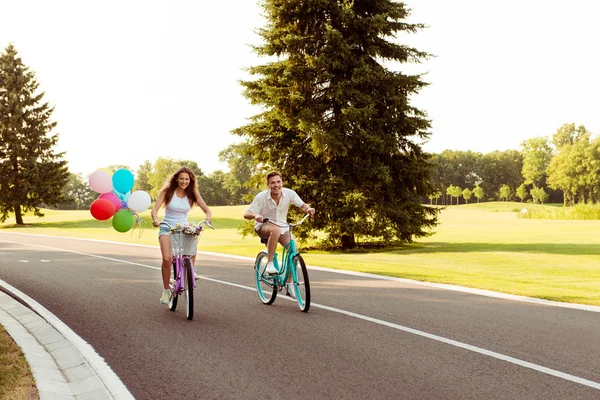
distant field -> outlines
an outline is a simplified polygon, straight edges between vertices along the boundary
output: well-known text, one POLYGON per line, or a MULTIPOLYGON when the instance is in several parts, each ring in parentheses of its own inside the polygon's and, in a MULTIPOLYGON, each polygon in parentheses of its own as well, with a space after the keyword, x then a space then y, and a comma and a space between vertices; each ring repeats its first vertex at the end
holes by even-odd
MULTIPOLYGON (((313 251, 304 253, 308 264, 330 268, 352 270, 425 281, 445 283, 560 301, 600 305, 600 221, 588 220, 553 220, 517 218, 517 209, 545 206, 512 202, 494 202, 488 203, 449 206, 441 213, 439 226, 433 236, 395 250, 366 253, 329 253, 313 251)), ((77 237, 156 245, 157 230, 149 227, 139 236, 138 232, 121 234, 114 231, 109 223, 93 220, 88 211, 63 211, 47 210, 46 218, 26 217, 27 228, 2 224, 0 228, 18 232, 77 237)), ((262 247, 255 237, 240 238, 235 228, 243 221, 241 217, 246 206, 212 207, 215 230, 204 232, 200 242, 200 250, 219 252, 253 257, 262 247)), ((190 218, 196 221, 202 219, 201 211, 195 211, 190 218)), ((141 215, 149 222, 149 211, 141 215)))

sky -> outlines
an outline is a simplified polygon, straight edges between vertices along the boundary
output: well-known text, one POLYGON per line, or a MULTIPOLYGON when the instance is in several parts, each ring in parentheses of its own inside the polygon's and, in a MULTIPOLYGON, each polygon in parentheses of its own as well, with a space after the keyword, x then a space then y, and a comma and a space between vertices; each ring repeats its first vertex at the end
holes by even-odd
MULTIPOLYGON (((57 123, 58 151, 64 151, 71 171, 87 176, 95 170, 113 164, 127 165, 135 171, 146 159, 153 163, 159 156, 196 161, 204 173, 228 169, 219 159, 218 152, 243 139, 230 133, 259 111, 243 95, 240 80, 250 79, 244 68, 266 62, 254 54, 249 45, 260 43, 256 30, 264 25, 262 10, 256 0, 185 1, 148 1, 0 0, 0 53, 12 42, 22 59, 35 74, 46 101, 56 108, 52 116, 57 123)), ((597 98, 600 93, 600 59, 597 42, 600 37, 600 25, 596 21, 600 6, 596 0, 509 0, 498 2, 475 0, 413 0, 404 2, 412 10, 408 22, 427 24, 427 28, 413 35, 399 35, 397 43, 408 44, 435 56, 417 65, 389 66, 411 74, 422 74, 428 86, 412 98, 412 104, 425 111, 432 122, 431 137, 423 149, 436 153, 449 149, 485 152, 519 149, 522 140, 542 136, 550 137, 563 123, 583 125, 594 134, 600 133, 600 115, 597 98)))

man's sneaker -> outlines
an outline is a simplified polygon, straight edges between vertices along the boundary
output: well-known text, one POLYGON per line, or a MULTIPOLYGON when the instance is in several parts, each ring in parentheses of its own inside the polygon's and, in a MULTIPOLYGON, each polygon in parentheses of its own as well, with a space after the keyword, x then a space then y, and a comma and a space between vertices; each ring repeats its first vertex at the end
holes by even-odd
POLYGON ((265 273, 268 274, 278 274, 278 270, 275 267, 273 262, 268 262, 265 269, 265 273))
POLYGON ((286 283, 286 287, 287 295, 288 296, 294 299, 297 299, 294 283, 286 283))
POLYGON ((160 302, 164 304, 168 304, 171 298, 172 294, 172 293, 170 289, 165 289, 160 300, 160 302))

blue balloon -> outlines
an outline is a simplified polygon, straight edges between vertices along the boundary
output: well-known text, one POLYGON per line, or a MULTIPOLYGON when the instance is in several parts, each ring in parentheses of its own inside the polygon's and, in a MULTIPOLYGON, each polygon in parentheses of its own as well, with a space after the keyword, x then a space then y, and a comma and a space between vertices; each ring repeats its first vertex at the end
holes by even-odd
POLYGON ((130 191, 133 187, 134 181, 134 176, 129 170, 125 169, 119 169, 113 174, 112 178, 113 186, 115 190, 121 193, 126 193, 130 191))

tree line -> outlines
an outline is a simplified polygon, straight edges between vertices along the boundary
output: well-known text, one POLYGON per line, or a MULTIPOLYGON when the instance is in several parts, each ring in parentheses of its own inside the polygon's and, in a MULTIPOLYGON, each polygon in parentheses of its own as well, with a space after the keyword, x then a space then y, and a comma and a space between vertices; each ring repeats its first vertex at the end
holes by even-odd
POLYGON ((427 196, 430 204, 450 205, 469 202, 473 196, 478 201, 532 201, 538 203, 550 202, 555 203, 563 202, 567 206, 580 203, 600 201, 600 138, 593 138, 583 125, 577 126, 573 123, 563 124, 552 136, 531 138, 522 142, 519 150, 496 151, 485 154, 471 151, 457 151, 447 150, 439 154, 434 154, 431 160, 434 167, 432 178, 435 191, 427 196))
MULTIPOLYGON (((426 25, 406 22, 409 12, 404 4, 390 0, 343 2, 332 0, 309 2, 302 0, 261 0, 267 24, 259 32, 263 42, 253 50, 265 59, 264 63, 249 67, 250 80, 240 82, 249 101, 262 110, 233 132, 244 140, 219 154, 229 167, 229 172, 216 171, 206 176, 193 160, 176 160, 165 158, 145 162, 136 169, 136 189, 147 190, 154 198, 168 175, 178 166, 185 165, 195 171, 205 200, 211 205, 246 204, 259 188, 264 188, 264 174, 270 170, 281 170, 287 183, 318 211, 318 217, 298 230, 298 238, 310 237, 309 228, 325 233, 324 243, 347 248, 355 247, 357 239, 386 244, 409 242, 431 234, 438 222, 439 208, 427 206, 427 202, 439 201, 443 204, 460 201, 502 199, 532 195, 540 201, 564 197, 566 203, 598 199, 596 143, 583 128, 562 129, 551 146, 542 139, 527 141, 522 150, 498 151, 486 154, 450 151, 434 154, 425 153, 419 144, 430 138, 431 122, 424 111, 411 105, 410 99, 428 84, 421 75, 409 75, 403 72, 402 64, 419 62, 431 56, 410 46, 400 44, 396 38, 421 31, 426 25), (545 200, 540 191, 549 194, 545 200)), ((9 213, 15 213, 17 224, 22 224, 22 210, 42 216, 41 207, 66 206, 70 198, 78 208, 86 208, 94 195, 87 191, 87 177, 70 173, 63 154, 53 150, 58 138, 51 119, 52 107, 43 101, 34 75, 18 56, 15 47, 9 44, 0 59, 0 221, 5 221, 9 213)))

